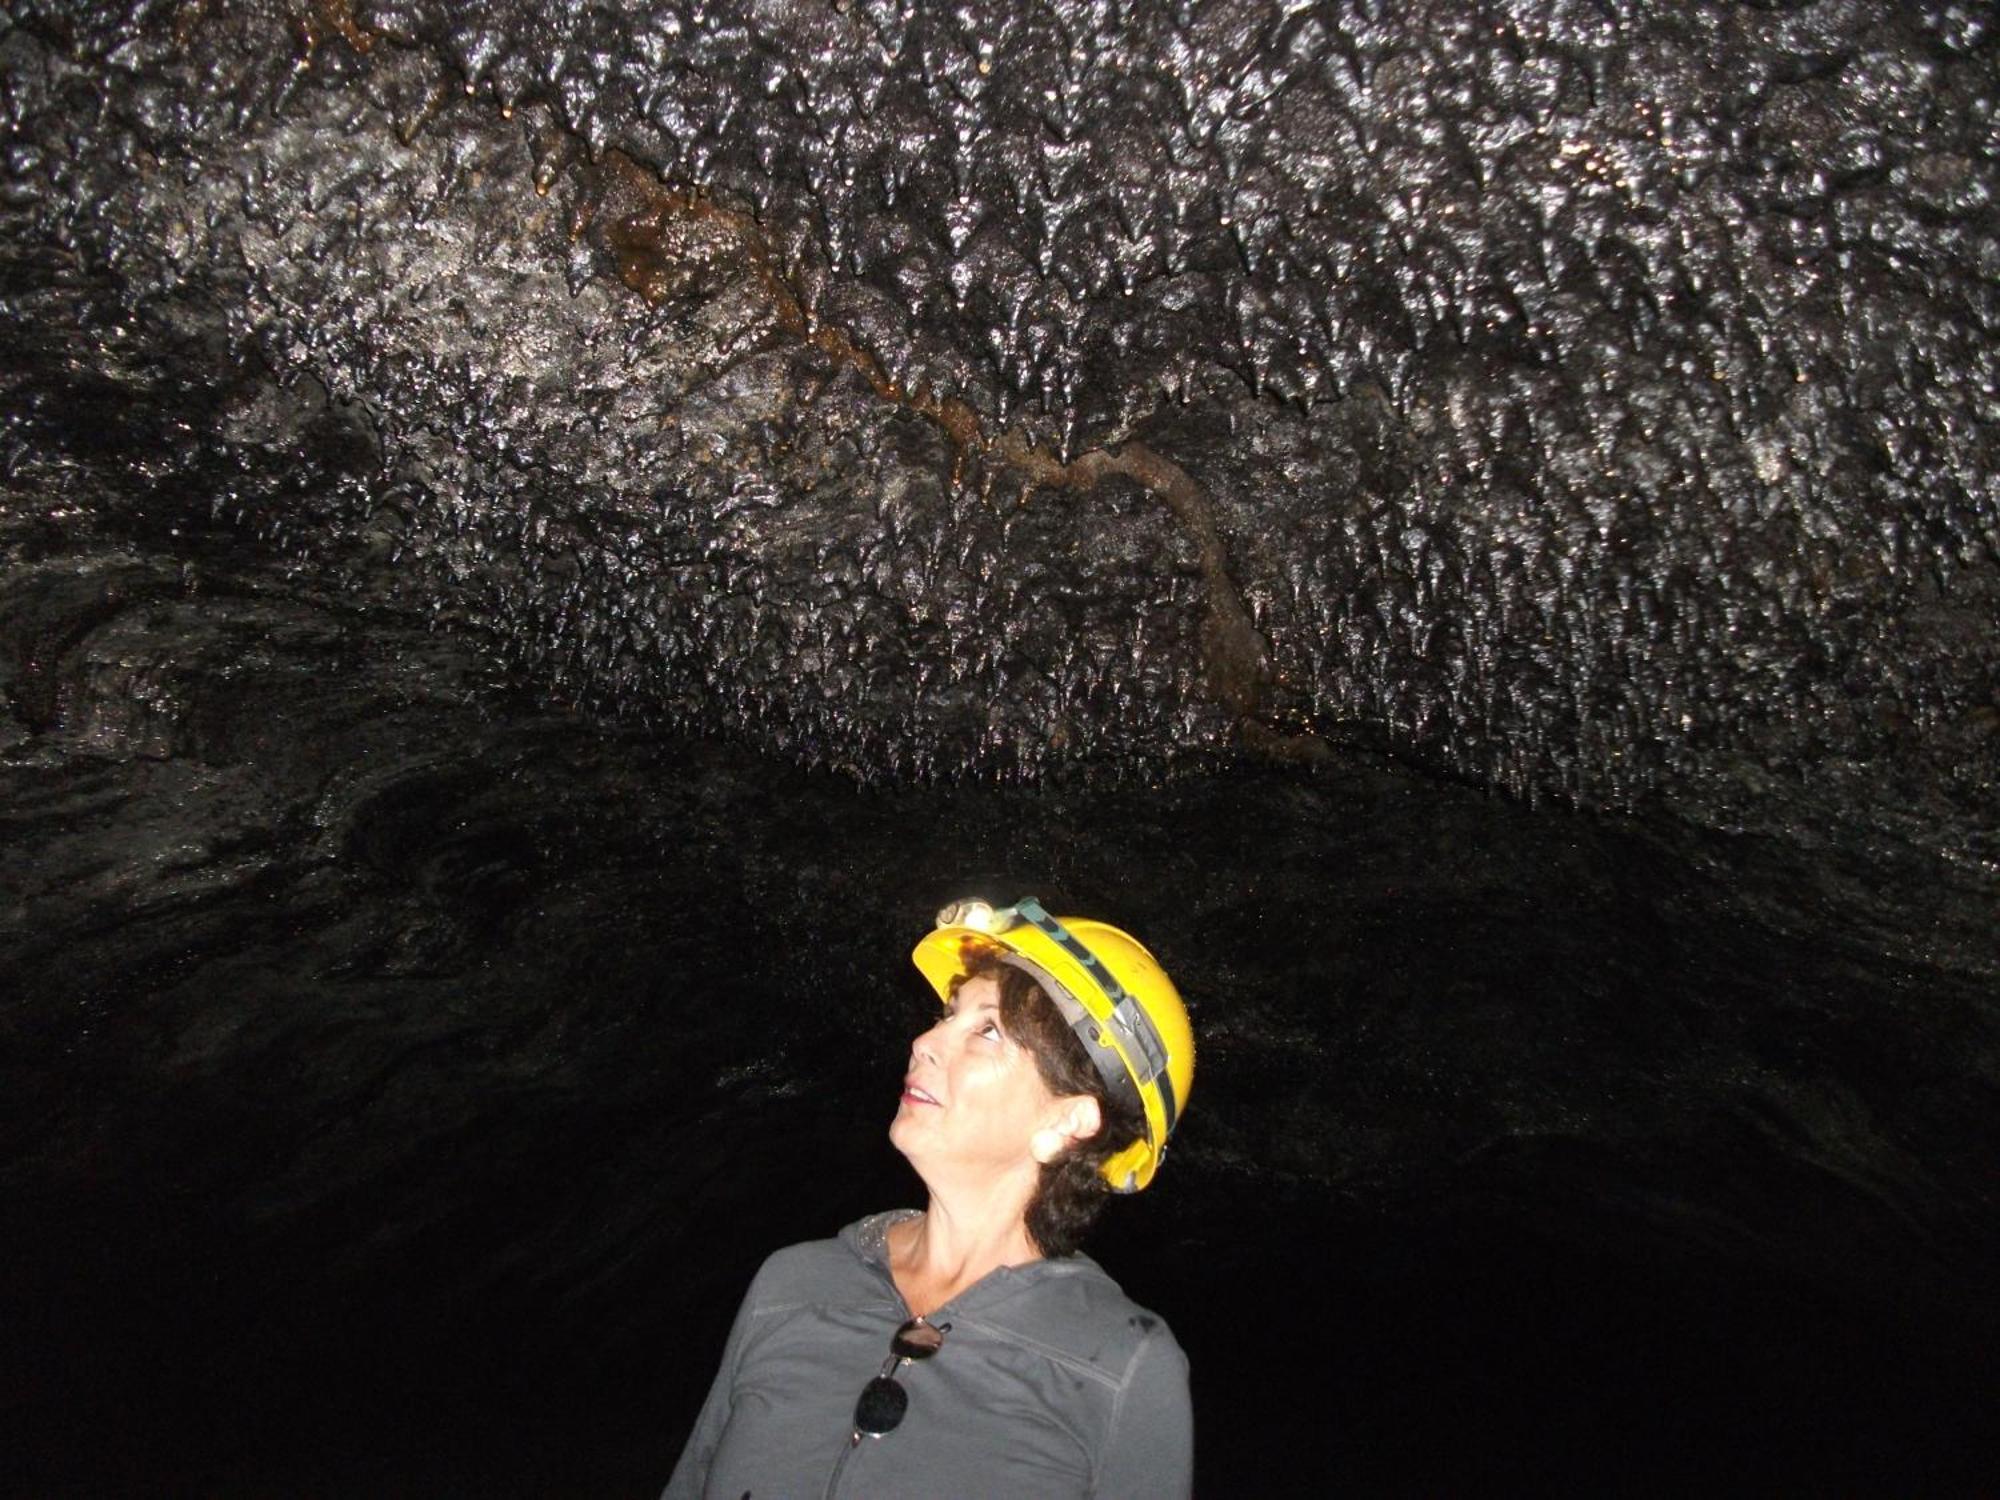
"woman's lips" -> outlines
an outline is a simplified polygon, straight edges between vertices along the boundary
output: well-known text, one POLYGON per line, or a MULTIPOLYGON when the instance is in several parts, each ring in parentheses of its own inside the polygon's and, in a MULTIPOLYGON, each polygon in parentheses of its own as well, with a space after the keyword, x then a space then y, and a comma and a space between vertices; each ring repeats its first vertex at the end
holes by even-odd
POLYGON ((901 1096, 905 1102, 937 1106, 940 1102, 917 1086, 906 1083, 901 1096))

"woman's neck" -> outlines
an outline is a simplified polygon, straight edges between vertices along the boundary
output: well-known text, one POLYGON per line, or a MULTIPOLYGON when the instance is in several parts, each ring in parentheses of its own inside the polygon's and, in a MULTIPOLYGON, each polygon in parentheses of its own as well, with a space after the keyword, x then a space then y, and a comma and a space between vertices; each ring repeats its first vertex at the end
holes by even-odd
POLYGON ((1019 1266, 1041 1258, 1024 1222, 1025 1202, 1015 1204, 1005 1194, 983 1193, 959 1204, 933 1190, 925 1214, 892 1227, 888 1238, 892 1276, 913 1314, 928 1314, 1002 1266, 1019 1266))

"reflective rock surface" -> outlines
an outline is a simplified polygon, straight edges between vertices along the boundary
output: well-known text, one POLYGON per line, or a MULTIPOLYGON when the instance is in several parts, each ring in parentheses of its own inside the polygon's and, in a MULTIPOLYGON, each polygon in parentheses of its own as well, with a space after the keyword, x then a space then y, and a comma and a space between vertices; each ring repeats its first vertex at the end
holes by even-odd
POLYGON ((1976 5, 1263 5, 553 4, 13 4, 0 22, 0 703, 0 1415, 24 1493, 621 1493, 664 1480, 746 1276, 764 1252, 914 1192, 880 1134, 923 992, 903 956, 936 905, 974 885, 1105 913, 1149 938, 1192 998, 1204 1047, 1195 1105, 1160 1191, 1113 1207, 1099 1255, 1179 1330, 1195 1361, 1203 1491, 1779 1488, 1950 1494, 1993 1472, 2000 829, 2000 228, 1995 25, 1976 5))

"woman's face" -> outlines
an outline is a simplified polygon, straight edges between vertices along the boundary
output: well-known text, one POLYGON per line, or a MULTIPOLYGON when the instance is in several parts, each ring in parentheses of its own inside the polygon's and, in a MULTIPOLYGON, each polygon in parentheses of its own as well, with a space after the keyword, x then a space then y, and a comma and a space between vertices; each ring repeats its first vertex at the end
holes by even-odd
POLYGON ((962 984, 941 1019, 914 1042, 898 1111, 890 1129, 891 1141, 927 1176, 927 1169, 987 1169, 998 1172, 1034 1163, 1030 1143, 1037 1131, 1051 1128, 1061 1104, 1042 1081, 1033 1056, 1002 1031, 997 981, 984 975, 962 984))

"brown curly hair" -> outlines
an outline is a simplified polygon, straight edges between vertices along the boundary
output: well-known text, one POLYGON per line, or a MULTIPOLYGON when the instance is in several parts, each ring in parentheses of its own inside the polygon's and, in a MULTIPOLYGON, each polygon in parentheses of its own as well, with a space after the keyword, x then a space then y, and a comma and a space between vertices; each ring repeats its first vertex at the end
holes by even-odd
POLYGON ((1007 1036, 1030 1052, 1044 1085, 1058 1097, 1089 1095, 1098 1101, 1101 1117, 1099 1130, 1042 1167, 1040 1180, 1026 1211, 1026 1227, 1040 1253, 1053 1259, 1075 1253, 1111 1193, 1101 1171, 1104 1162, 1144 1134, 1144 1117, 1132 1102, 1120 1100, 1112 1092, 1059 1008, 1032 976, 989 949, 968 955, 967 971, 952 985, 952 992, 976 977, 996 981, 1001 1024, 1007 1036))

